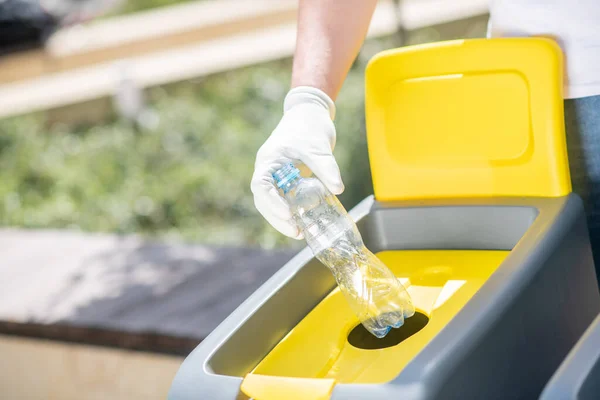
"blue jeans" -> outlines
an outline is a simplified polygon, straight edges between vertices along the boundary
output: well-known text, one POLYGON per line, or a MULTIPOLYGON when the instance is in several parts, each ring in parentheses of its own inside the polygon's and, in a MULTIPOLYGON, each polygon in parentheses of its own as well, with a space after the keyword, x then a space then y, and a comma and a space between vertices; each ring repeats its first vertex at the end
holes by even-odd
POLYGON ((600 95, 582 98, 565 100, 565 122, 570 169, 573 191, 581 196, 585 205, 592 250, 596 267, 597 276, 600 276, 600 95))

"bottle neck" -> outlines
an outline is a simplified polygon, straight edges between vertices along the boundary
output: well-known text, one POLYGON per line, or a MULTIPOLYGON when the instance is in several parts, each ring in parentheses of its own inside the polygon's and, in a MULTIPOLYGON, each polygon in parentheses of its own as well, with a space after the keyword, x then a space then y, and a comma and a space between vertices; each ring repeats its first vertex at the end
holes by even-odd
POLYGON ((284 194, 288 194, 287 193, 298 185, 302 178, 303 177, 297 176, 289 180, 284 184, 281 187, 282 190, 284 194))

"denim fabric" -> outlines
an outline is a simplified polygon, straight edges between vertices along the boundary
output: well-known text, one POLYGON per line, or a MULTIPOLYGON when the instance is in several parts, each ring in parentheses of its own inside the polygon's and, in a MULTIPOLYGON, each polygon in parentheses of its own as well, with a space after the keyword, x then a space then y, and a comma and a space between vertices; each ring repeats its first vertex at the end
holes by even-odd
POLYGON ((596 266, 597 274, 600 278, 600 95, 588 97, 565 100, 565 122, 570 169, 573 191, 581 196, 585 205, 592 249, 596 266))

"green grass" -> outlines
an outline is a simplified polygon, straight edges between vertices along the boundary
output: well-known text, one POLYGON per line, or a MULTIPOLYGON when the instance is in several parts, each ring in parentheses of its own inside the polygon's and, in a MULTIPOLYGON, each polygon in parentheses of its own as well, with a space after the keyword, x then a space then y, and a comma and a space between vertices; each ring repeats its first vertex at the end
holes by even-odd
MULTIPOLYGON (((284 243, 283 237, 270 228, 255 211, 249 187, 255 153, 280 118, 282 99, 288 87, 290 61, 226 73, 200 81, 151 90, 148 95, 152 109, 159 119, 158 125, 152 130, 135 130, 129 123, 115 118, 100 126, 45 126, 43 113, 0 121, 0 165, 2 172, 0 199, 4 199, 4 207, 0 207, 0 223, 11 226, 68 228, 124 233, 139 232, 152 235, 175 235, 206 242, 271 246, 284 243)), ((367 194, 371 182, 354 182, 349 169, 355 153, 364 150, 364 136, 360 129, 350 128, 361 111, 360 85, 350 84, 346 90, 345 100, 340 105, 340 143, 336 151, 349 187, 346 202, 355 203, 357 198, 367 194)), ((358 158, 367 169, 366 154, 360 154, 358 158)), ((361 78, 351 77, 352 84, 361 78)))
POLYGON ((125 0, 114 9, 110 11, 110 13, 106 16, 122 15, 156 8, 169 6, 177 4, 190 2, 195 1, 203 1, 201 0, 125 0))
MULTIPOLYGON (((48 122, 47 113, 41 113, 0 120, 0 225, 32 228, 63 228, 105 232, 138 233, 151 236, 172 237, 215 244, 277 246, 294 244, 269 226, 255 210, 249 186, 256 151, 275 127, 281 115, 281 104, 289 85, 291 61, 285 60, 242 69, 148 91, 149 106, 158 118, 158 124, 152 129, 135 129, 127 122, 112 116, 101 124, 73 126, 48 122)), ((339 97, 337 125, 338 139, 335 151, 347 189, 340 198, 346 207, 350 207, 372 192, 365 141, 363 103, 363 74, 366 61, 376 52, 394 46, 394 37, 368 42, 351 71, 339 97)), ((441 29, 417 31, 410 36, 411 42, 420 42, 452 35, 441 29)), ((461 26, 454 35, 479 35, 483 28, 481 18, 461 26)))

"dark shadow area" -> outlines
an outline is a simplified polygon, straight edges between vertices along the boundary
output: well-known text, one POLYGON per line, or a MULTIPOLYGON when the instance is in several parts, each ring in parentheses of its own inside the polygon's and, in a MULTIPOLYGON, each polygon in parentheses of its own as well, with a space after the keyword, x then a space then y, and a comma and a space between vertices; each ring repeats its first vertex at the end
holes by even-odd
POLYGON ((573 192, 577 194, 582 198, 586 212, 589 232, 598 279, 600 279, 600 228, 600 166, 597 155, 597 150, 600 146, 600 127, 594 121, 598 121, 597 114, 600 100, 597 96, 577 99, 567 99, 564 103, 564 112, 569 168, 573 192))
POLYGON ((40 3, 36 1, 18 0, 5 0, 0 2, 0 56, 27 50, 41 48, 49 35, 56 29, 59 24, 58 18, 48 13, 40 3))
POLYGON ((270 251, 257 248, 234 248, 145 242, 137 246, 128 246, 126 239, 121 246, 116 246, 114 250, 85 261, 87 268, 82 268, 78 279, 72 282, 69 289, 62 291, 62 295, 68 299, 71 290, 92 280, 106 291, 106 295, 97 297, 85 305, 78 305, 71 316, 59 322, 77 326, 96 327, 134 334, 147 333, 202 340, 227 316, 292 257, 297 251, 270 251))
POLYGON ((597 397, 600 392, 600 360, 596 360, 595 364, 589 372, 587 377, 582 385, 580 390, 578 394, 578 399, 592 399, 597 397))
POLYGON ((402 342, 421 330, 427 325, 429 318, 420 312, 416 312, 413 316, 405 320, 404 325, 396 329, 391 329, 389 333, 383 338, 379 339, 366 330, 361 323, 353 329, 348 336, 348 342, 354 347, 367 350, 381 349, 395 346, 402 342))
POLYGON ((56 323, 50 324, 9 322, 0 320, 0 334, 5 335, 49 340, 61 342, 106 347, 183 356, 187 355, 200 343, 201 339, 186 337, 178 337, 153 333, 122 332, 117 330, 98 328, 81 327, 56 323))

